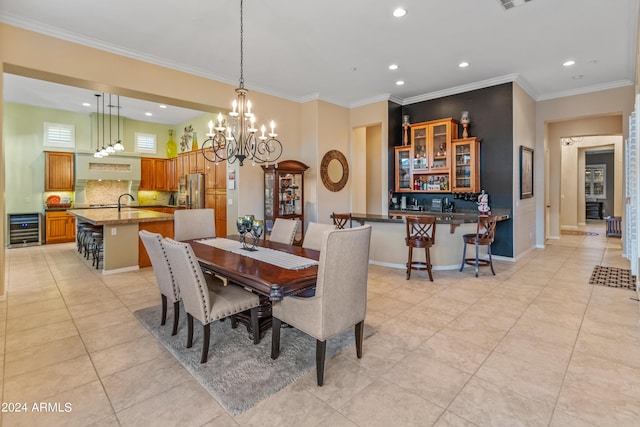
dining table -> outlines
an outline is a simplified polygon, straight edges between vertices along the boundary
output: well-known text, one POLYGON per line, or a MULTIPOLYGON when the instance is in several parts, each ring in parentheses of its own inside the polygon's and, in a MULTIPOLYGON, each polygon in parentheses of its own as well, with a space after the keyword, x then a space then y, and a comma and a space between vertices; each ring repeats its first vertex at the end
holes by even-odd
MULTIPOLYGON (((320 251, 302 248, 301 246, 285 244, 263 239, 256 240, 254 251, 243 248, 240 235, 231 235, 224 238, 193 239, 183 241, 190 244, 202 269, 225 279, 232 285, 242 286, 258 295, 260 299, 260 305, 258 311, 260 339, 271 326, 271 303, 292 295, 307 296, 313 294, 317 279, 320 251)), ((253 335, 249 312, 236 315, 231 321, 234 328, 239 321, 253 335)))

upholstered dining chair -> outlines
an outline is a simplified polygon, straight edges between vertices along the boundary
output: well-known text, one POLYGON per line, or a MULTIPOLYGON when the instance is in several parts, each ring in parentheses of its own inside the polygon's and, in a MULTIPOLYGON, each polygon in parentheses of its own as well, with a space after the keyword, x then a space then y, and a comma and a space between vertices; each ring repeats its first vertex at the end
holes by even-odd
POLYGON ((480 266, 490 266, 492 274, 495 275, 495 271, 492 262, 491 245, 494 241, 495 237, 495 230, 497 222, 496 216, 479 215, 477 223, 477 229, 475 234, 465 234, 462 236, 463 240, 463 252, 461 265, 459 271, 463 271, 465 264, 475 266, 475 276, 478 277, 479 269, 480 266), (475 245, 475 258, 466 258, 466 253, 467 245, 475 245), (479 246, 486 246, 488 255, 486 259, 479 259, 479 246))
POLYGON ((204 275, 190 244, 175 241, 166 237, 163 242, 170 266, 180 290, 188 321, 187 340, 187 348, 191 348, 193 343, 193 320, 194 316, 203 326, 203 343, 201 363, 206 363, 208 356, 210 333, 210 325, 213 321, 225 318, 250 309, 254 344, 259 342, 258 308, 259 304, 259 297, 241 287, 234 285, 223 286, 214 275, 204 275))
POLYGON ((362 347, 367 300, 367 287, 369 252, 371 236, 371 226, 367 224, 360 227, 325 232, 322 239, 315 295, 307 298, 288 296, 272 306, 272 359, 277 359, 280 353, 281 326, 283 322, 311 336, 316 339, 316 365, 318 386, 322 386, 324 378, 324 368, 327 339, 355 325, 356 356, 362 358, 362 347))
POLYGON ((352 221, 352 214, 350 213, 346 213, 338 214, 334 212, 332 214, 333 224, 339 229, 350 228, 353 226, 352 221))
POLYGON ((281 243, 289 244, 293 244, 298 225, 298 221, 294 220, 294 219, 276 218, 274 222, 270 236, 270 241, 281 243))
POLYGON ((180 306, 181 299, 179 289, 176 283, 173 272, 169 266, 169 262, 162 243, 164 237, 157 233, 153 233, 146 230, 140 230, 139 235, 148 254, 155 274, 157 284, 161 295, 162 305, 162 314, 161 325, 165 325, 166 321, 167 307, 169 300, 173 304, 174 318, 172 335, 176 335, 178 327, 180 306))
POLYGON ((194 239, 216 237, 214 209, 177 209, 174 214, 174 238, 179 241, 194 239))
POLYGON ((432 266, 430 258, 430 248, 435 244, 436 226, 436 216, 426 215, 420 216, 407 216, 405 221, 406 223, 406 236, 405 240, 408 247, 408 255, 406 275, 406 279, 409 280, 412 270, 427 270, 430 280, 433 281, 432 270, 432 266), (413 248, 421 249, 425 249, 425 262, 417 261, 413 261, 413 248))
POLYGON ((336 226, 331 224, 325 224, 313 222, 310 222, 307 228, 302 245, 303 248, 307 249, 320 250, 321 248, 322 240, 324 232, 334 230, 336 229, 336 226))

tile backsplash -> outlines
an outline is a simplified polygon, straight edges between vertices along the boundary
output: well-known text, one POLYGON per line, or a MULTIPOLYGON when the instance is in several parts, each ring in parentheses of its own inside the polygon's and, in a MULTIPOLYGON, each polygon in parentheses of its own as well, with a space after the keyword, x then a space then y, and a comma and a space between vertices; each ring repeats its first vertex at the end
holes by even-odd
MULTIPOLYGON (((124 193, 130 193, 131 186, 130 181, 102 180, 103 181, 93 180, 88 180, 86 187, 86 201, 88 205, 99 204, 116 204, 120 195, 124 193)), ((138 200, 135 194, 132 196, 136 197, 136 201, 138 200)))

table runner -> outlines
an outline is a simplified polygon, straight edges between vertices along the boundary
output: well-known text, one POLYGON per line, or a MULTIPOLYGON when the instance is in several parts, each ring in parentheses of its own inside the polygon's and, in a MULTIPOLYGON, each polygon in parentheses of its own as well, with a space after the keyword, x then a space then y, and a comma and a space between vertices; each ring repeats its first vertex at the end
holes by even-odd
POLYGON ((318 264, 318 261, 285 252, 258 246, 255 251, 250 251, 242 249, 242 243, 238 241, 224 238, 211 238, 207 239, 197 240, 197 242, 220 249, 248 257, 283 268, 293 270, 303 269, 318 264))

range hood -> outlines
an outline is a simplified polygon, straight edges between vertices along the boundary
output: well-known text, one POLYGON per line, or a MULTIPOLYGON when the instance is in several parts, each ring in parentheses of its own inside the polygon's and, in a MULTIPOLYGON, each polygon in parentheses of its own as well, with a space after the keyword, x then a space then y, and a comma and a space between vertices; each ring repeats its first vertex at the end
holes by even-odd
POLYGON ((76 153, 76 180, 112 180, 139 181, 141 177, 141 162, 140 157, 136 157, 123 155, 114 155, 103 158, 95 158, 93 154, 83 153, 76 153))
POLYGON ((125 181, 129 183, 127 191, 133 194, 137 193, 141 177, 141 157, 118 154, 102 158, 95 158, 93 153, 76 153, 75 168, 75 205, 83 205, 88 203, 86 192, 88 181, 125 181))

